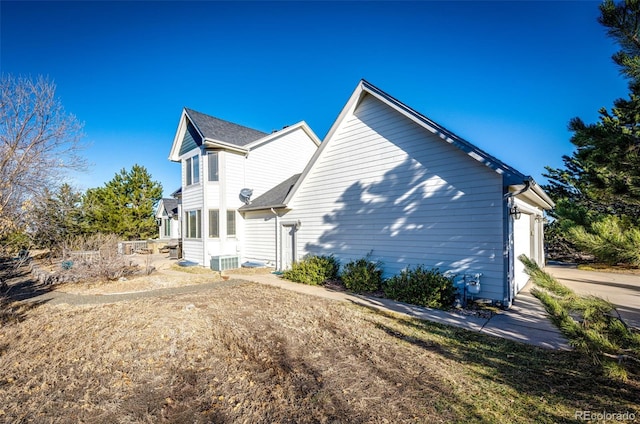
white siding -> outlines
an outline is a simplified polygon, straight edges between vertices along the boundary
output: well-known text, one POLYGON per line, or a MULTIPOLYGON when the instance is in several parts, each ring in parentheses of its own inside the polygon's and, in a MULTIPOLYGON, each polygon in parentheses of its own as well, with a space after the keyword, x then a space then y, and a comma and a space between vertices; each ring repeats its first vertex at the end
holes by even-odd
MULTIPOLYGON (((247 187, 247 184, 245 176, 245 166, 247 166, 245 157, 243 155, 225 152, 224 157, 224 167, 225 177, 224 188, 226 195, 225 207, 229 209, 236 209, 244 205, 239 196, 241 189, 247 187)), ((269 171, 263 170, 264 173, 269 171)))
POLYGON ((259 196, 295 174, 302 172, 317 149, 316 145, 303 130, 299 128, 274 139, 265 144, 258 147, 251 151, 247 159, 247 170, 246 181, 247 187, 254 190, 253 197, 259 196))
MULTIPOLYGON (((293 175, 302 172, 318 147, 303 130, 299 128, 275 137, 264 144, 254 147, 246 158, 244 156, 227 154, 226 169, 228 173, 228 180, 226 186, 228 202, 227 207, 237 209, 245 204, 239 198, 240 189, 249 188, 253 190, 253 198, 258 197, 293 175)), ((273 214, 265 218, 261 215, 251 214, 245 214, 244 218, 238 214, 237 238, 228 240, 228 248, 235 248, 244 260, 249 259, 255 259, 272 262, 275 260, 274 221, 273 214)))
MULTIPOLYGON (((248 240, 247 234, 251 234, 254 229, 246 230, 244 220, 241 214, 236 214, 236 236, 227 236, 227 210, 239 210, 244 204, 239 197, 240 190, 244 188, 254 189, 253 198, 257 197, 293 175, 302 171, 318 147, 302 129, 293 129, 271 139, 267 142, 252 149, 248 156, 227 151, 219 151, 219 182, 207 182, 208 163, 206 154, 200 157, 200 182, 186 187, 186 172, 184 160, 195 155, 199 150, 193 150, 180 157, 183 161, 182 183, 183 191, 183 211, 202 209, 202 240, 184 239, 184 258, 208 266, 210 257, 216 255, 239 255, 245 258, 245 248, 249 244, 253 253, 262 242, 262 230, 256 230, 254 239, 248 240), (208 239, 208 209, 219 209, 220 238, 208 239)), ((262 250, 258 249, 258 253, 263 256, 262 250)), ((249 256, 255 259, 259 257, 249 256)))
POLYGON ((342 122, 296 195, 286 219, 299 219, 302 223, 297 239, 299 256, 309 253, 336 254, 343 262, 364 256, 373 249, 373 257, 383 261, 386 275, 394 274, 406 267, 420 264, 458 272, 482 272, 482 296, 501 300, 503 296, 504 269, 502 177, 496 173, 372 97, 368 95, 351 115, 342 122))
POLYGON ((246 242, 244 246, 244 256, 245 260, 249 259, 253 259, 271 263, 275 263, 275 216, 273 213, 260 211, 261 212, 251 212, 245 213, 245 230, 247 235, 246 242))
POLYGON ((243 155, 236 154, 229 152, 224 152, 222 164, 224 164, 224 174, 222 183, 223 189, 221 193, 220 232, 221 237, 220 241, 219 254, 230 255, 241 254, 241 247, 240 240, 243 239, 242 226, 239 222, 241 217, 236 213, 236 236, 228 236, 227 231, 227 210, 236 210, 244 204, 239 197, 240 190, 245 187, 245 159, 243 155))
MULTIPOLYGON (((199 183, 186 186, 186 164, 185 159, 192 157, 197 153, 201 153, 199 148, 191 151, 185 154, 181 157, 182 161, 182 209, 181 213, 183 214, 187 211, 195 210, 203 208, 203 175, 202 156, 200 159, 199 173, 200 177, 199 183)), ((185 238, 183 241, 183 259, 194 262, 202 265, 207 266, 204 260, 203 249, 203 239, 189 239, 185 238)), ((185 221, 184 216, 181 216, 182 225, 185 226, 185 221)), ((180 234, 186 234, 183 227, 180 234)), ((202 216, 205 217, 204 210, 202 216)))

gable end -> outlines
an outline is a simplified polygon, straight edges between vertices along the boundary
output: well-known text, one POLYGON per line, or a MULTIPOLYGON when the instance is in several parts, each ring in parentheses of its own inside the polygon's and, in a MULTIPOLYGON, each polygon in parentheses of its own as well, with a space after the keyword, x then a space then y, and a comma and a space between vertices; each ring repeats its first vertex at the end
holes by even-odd
POLYGON ((187 128, 184 135, 179 152, 179 155, 182 155, 202 145, 202 139, 195 128, 191 122, 187 121, 187 128))

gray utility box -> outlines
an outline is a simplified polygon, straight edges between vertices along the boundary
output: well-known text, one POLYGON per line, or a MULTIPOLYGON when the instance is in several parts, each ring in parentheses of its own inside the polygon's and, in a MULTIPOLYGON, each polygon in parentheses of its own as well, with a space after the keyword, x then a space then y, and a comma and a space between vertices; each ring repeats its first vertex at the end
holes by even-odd
POLYGON ((182 256, 181 242, 180 243, 174 244, 168 245, 169 251, 169 258, 172 259, 180 259, 182 256))
POLYGON ((212 256, 210 262, 210 268, 215 271, 223 271, 225 270, 239 268, 239 257, 230 255, 223 255, 219 256, 212 256))

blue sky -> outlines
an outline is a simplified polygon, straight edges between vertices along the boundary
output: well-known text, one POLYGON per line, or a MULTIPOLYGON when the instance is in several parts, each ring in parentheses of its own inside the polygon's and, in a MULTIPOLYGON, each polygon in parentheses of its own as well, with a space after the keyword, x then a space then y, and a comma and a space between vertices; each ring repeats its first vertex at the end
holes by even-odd
POLYGON ((617 48, 597 22, 599 2, 586 1, 434 2, 32 2, 0 2, 0 71, 17 75, 46 75, 57 84, 57 93, 66 110, 85 123, 85 141, 91 144, 84 153, 91 165, 87 173, 72 175, 72 183, 82 190, 103 185, 121 169, 137 164, 145 166, 167 195, 180 186, 180 166, 167 160, 183 106, 266 132, 304 120, 323 138, 361 77, 494 156, 543 183, 544 165, 561 166, 561 156, 572 152, 567 124, 576 115, 588 122, 596 122, 598 108, 611 106, 614 99, 627 96, 627 85, 610 58, 617 48))

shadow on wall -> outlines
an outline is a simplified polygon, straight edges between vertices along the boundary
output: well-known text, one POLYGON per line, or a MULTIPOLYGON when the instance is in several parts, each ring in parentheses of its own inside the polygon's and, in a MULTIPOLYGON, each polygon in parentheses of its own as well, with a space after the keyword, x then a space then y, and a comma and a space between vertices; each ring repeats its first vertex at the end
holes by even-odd
MULTIPOLYGON (((445 148, 446 160, 430 161, 432 153, 427 146, 431 142, 425 138, 437 137, 422 129, 423 133, 405 143, 395 143, 403 152, 406 158, 376 178, 360 178, 346 187, 337 202, 340 206, 323 216, 323 223, 328 229, 316 241, 305 244, 306 251, 313 254, 335 254, 343 263, 360 258, 373 250, 372 259, 383 260, 386 278, 409 266, 424 265, 458 273, 478 272, 498 278, 502 270, 502 249, 501 204, 496 204, 501 195, 482 195, 483 185, 461 174, 461 166, 471 159, 456 148, 448 145, 436 146, 439 156, 445 148)), ((381 137, 390 140, 394 135, 385 133, 385 128, 376 126, 374 122, 364 122, 381 137)), ((372 155, 367 164, 371 167, 381 157, 372 155)), ((490 169, 479 171, 494 174, 490 169)), ((379 170, 386 163, 381 161, 379 170)))

